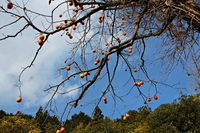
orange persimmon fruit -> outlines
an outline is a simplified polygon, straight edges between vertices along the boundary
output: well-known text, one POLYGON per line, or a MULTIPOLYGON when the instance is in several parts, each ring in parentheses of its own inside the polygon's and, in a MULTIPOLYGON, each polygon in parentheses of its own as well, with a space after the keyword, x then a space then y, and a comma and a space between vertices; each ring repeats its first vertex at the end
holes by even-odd
POLYGON ((73 1, 69 1, 68 3, 70 7, 71 6, 73 5, 73 1))
POLYGON ((87 76, 88 74, 87 70, 85 73, 84 71, 84 76, 87 76))
POLYGON ((128 114, 124 115, 128 118, 131 116, 128 114))
POLYGON ((74 12, 76 12, 77 13, 79 9, 76 7, 74 8, 74 12))
POLYGON ((44 43, 44 41, 40 39, 39 38, 38 43, 41 47, 44 43))
POLYGON ((148 96, 147 101, 150 102, 151 100, 150 96, 149 98, 148 96))
POLYGON ((83 20, 80 21, 80 22, 83 26, 85 24, 83 20))
POLYGON ((123 35, 126 36, 126 32, 123 32, 123 35))
POLYGON ((60 131, 63 133, 65 130, 65 128, 63 127, 61 127, 60 131))
POLYGON ((126 18, 123 16, 121 16, 121 20, 124 20, 126 18))
POLYGON ((71 69, 70 65, 67 65, 66 68, 67 72, 68 71, 71 69))
POLYGON ((132 49, 128 49, 128 53, 131 53, 132 51, 132 49))
POLYGON ((93 4, 92 3, 91 8, 95 8, 95 5, 93 4))
POLYGON ((95 53, 96 53, 96 49, 93 49, 92 52, 95 53))
POLYGON ((11 2, 10 1, 7 5, 8 10, 9 9, 12 9, 13 7, 13 3, 11 2))
POLYGON ((79 5, 80 10, 84 10, 84 9, 83 5, 79 5))
POLYGON ((158 96, 156 95, 154 95, 154 99, 157 100, 158 100, 158 96))
POLYGON ((108 46, 110 44, 107 42, 106 41, 105 46, 108 46))
POLYGON ((62 14, 59 14, 59 17, 62 17, 62 14))
POLYGON ((124 22, 120 22, 120 26, 123 26, 124 24, 124 22))
POLYGON ((22 101, 22 97, 20 96, 19 95, 16 99, 16 100, 18 103, 22 101))
POLYGON ((80 76, 80 78, 84 78, 84 73, 81 73, 80 76))
POLYGON ((56 25, 55 28, 58 29, 60 28, 60 25, 56 25))
POLYGON ((44 40, 45 36, 44 38, 44 34, 40 34, 39 39, 44 40))

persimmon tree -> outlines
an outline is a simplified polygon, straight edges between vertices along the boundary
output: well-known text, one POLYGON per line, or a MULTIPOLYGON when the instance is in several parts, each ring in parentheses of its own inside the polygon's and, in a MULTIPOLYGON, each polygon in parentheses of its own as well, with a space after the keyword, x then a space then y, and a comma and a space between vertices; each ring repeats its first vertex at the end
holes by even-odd
POLYGON ((13 29, 14 34, 2 34, 0 41, 16 37, 20 35, 29 28, 36 34, 34 42, 39 44, 34 56, 29 65, 24 68, 19 75, 18 82, 18 87, 20 94, 23 100, 21 88, 23 88, 23 83, 21 79, 25 71, 33 66, 42 48, 47 46, 50 38, 56 34, 60 34, 60 39, 66 40, 66 43, 69 47, 70 51, 63 63, 62 67, 58 68, 58 73, 64 77, 59 83, 53 85, 49 82, 49 87, 44 89, 45 92, 54 92, 46 106, 51 108, 56 94, 62 97, 74 90, 78 90, 79 94, 72 99, 64 100, 66 107, 62 116, 73 108, 93 103, 97 106, 108 94, 112 98, 103 102, 106 104, 112 100, 115 108, 117 99, 125 103, 123 98, 128 96, 134 89, 138 91, 138 96, 142 97, 145 103, 154 99, 158 99, 157 95, 159 91, 156 85, 160 84, 172 87, 174 86, 165 83, 158 79, 152 79, 147 67, 152 63, 157 63, 162 65, 166 72, 170 74, 177 66, 181 64, 182 68, 191 71, 199 69, 199 53, 200 11, 200 2, 197 0, 122 0, 100 0, 96 1, 90 0, 68 0, 63 0, 59 2, 51 0, 45 2, 47 7, 55 3, 58 3, 47 13, 37 12, 36 7, 27 6, 30 1, 26 0, 19 1, 11 0, 6 0, 0 7, 0 14, 9 15, 15 19, 8 23, 5 23, 0 26, 0 29, 5 29, 15 24, 21 23, 25 24, 19 30, 13 29), (104 83, 99 92, 100 96, 92 101, 82 102, 89 92, 93 92, 97 87, 94 86, 104 83), (65 85, 70 82, 75 77, 80 78, 79 85, 68 91, 64 90, 65 85), (143 84, 147 85, 153 93, 149 94, 144 93, 141 88, 143 84), (155 55, 148 58, 150 52, 155 55), (120 83, 115 82, 120 77, 120 83), (119 93, 124 87, 123 94, 119 93), (121 75, 123 72, 123 78, 121 75))

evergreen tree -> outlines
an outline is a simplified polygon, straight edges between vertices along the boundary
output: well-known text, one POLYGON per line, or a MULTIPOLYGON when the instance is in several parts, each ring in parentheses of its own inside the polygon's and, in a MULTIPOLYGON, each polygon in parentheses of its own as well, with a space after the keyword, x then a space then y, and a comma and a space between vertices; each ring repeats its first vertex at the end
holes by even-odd
POLYGON ((97 105, 94 110, 94 116, 93 114, 92 124, 97 124, 101 122, 102 122, 102 121, 104 117, 104 115, 103 115, 101 110, 97 105))
POLYGON ((50 116, 47 110, 44 111, 42 107, 40 107, 37 112, 36 115, 36 117, 35 118, 38 123, 39 124, 42 131, 42 132, 46 133, 47 131, 48 130, 54 128, 52 129, 56 129, 57 126, 60 126, 60 123, 57 117, 55 116, 50 116))
POLYGON ((0 111, 0 119, 2 119, 5 115, 6 117, 7 113, 5 111, 1 110, 0 111))

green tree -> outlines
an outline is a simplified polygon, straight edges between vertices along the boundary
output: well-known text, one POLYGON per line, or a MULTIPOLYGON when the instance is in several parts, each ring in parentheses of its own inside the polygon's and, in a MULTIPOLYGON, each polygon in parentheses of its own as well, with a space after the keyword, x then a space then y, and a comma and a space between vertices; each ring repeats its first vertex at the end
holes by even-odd
POLYGON ((60 123, 57 117, 55 116, 50 116, 47 110, 42 110, 44 109, 40 106, 36 114, 35 119, 39 125, 43 133, 44 132, 49 132, 50 129, 50 131, 52 130, 56 131, 57 125, 59 128, 60 124, 60 123))
POLYGON ((35 118, 31 115, 25 114, 20 111, 19 111, 15 114, 21 116, 21 118, 27 119, 27 120, 35 118))
POLYGON ((107 117, 105 119, 101 120, 101 122, 93 124, 94 123, 89 123, 85 129, 84 130, 83 129, 84 133, 121 133, 128 132, 129 129, 126 127, 120 122, 118 122, 111 120, 107 117))
POLYGON ((85 127, 86 127, 91 120, 91 118, 83 112, 81 111, 80 110, 79 114, 76 114, 72 115, 71 119, 66 122, 64 126, 65 127, 67 132, 70 132, 77 128, 79 131, 85 127))
POLYGON ((170 133, 171 132, 177 132, 177 133, 181 132, 183 133, 192 132, 196 133, 200 131, 200 122, 198 121, 200 118, 200 100, 198 95, 189 96, 185 95, 183 95, 180 97, 172 103, 170 104, 166 104, 162 105, 154 110, 152 114, 148 116, 148 124, 150 128, 150 132, 154 133, 158 133, 166 131, 170 133))
POLYGON ((26 119, 22 118, 20 114, 16 114, 15 116, 5 116, 1 119, 0 120, 0 132, 3 133, 41 133, 41 131, 36 122, 33 118, 29 119, 26 119))
POLYGON ((94 110, 94 113, 92 121, 91 120, 91 125, 93 125, 101 123, 104 117, 103 113, 102 115, 102 111, 97 105, 94 110))
POLYGON ((2 119, 5 115, 6 117, 7 113, 5 111, 1 110, 0 111, 0 119, 2 119))

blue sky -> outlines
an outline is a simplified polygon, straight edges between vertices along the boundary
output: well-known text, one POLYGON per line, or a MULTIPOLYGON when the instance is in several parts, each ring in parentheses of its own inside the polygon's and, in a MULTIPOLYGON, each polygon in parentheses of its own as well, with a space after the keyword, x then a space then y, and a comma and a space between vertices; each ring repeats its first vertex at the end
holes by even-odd
MULTIPOLYGON (((30 28, 29 28, 20 35, 15 38, 13 38, 6 40, 0 41, 0 75, 1 73, 0 82, 0 98, 2 102, 0 102, 0 109, 4 110, 9 113, 15 113, 20 110, 24 113, 34 115, 40 106, 45 106, 50 97, 53 92, 52 91, 48 94, 44 91, 49 85, 53 85, 57 83, 65 77, 66 71, 63 72, 64 75, 59 75, 57 69, 66 65, 64 62, 69 56, 70 47, 67 45, 65 37, 60 37, 60 33, 51 36, 41 49, 35 62, 34 61, 34 66, 26 70, 22 76, 22 81, 23 83, 21 88, 23 100, 21 104, 14 101, 19 94, 19 90, 16 86, 18 83, 18 77, 23 67, 25 67, 30 64, 36 52, 39 47, 37 43, 37 37, 39 33, 36 32, 30 28)), ((109 103, 105 105, 102 100, 99 105, 104 115, 113 118, 119 118, 128 111, 133 109, 135 110, 144 105, 144 102, 140 96, 138 98, 138 90, 134 87, 130 94, 124 98, 124 103, 117 99, 116 108, 113 107, 114 103, 110 93, 106 94, 109 103)), ((164 83, 172 85, 177 83, 181 83, 174 87, 181 88, 185 87, 189 89, 188 92, 193 94, 193 90, 189 88, 190 81, 186 74, 179 65, 170 75, 166 75, 162 69, 159 63, 157 64, 147 64, 147 70, 150 77, 157 81, 163 80, 164 83)), ((105 78, 98 82, 90 88, 87 94, 81 102, 84 106, 73 109, 69 115, 82 111, 89 115, 91 115, 95 105, 87 103, 100 97, 107 84, 107 79, 105 78)), ((153 100, 148 105, 153 109, 164 103, 169 103, 179 96, 180 92, 186 93, 188 91, 168 87, 158 84, 157 88, 160 93, 157 94, 159 98, 157 101, 153 100)), ((119 66, 114 83, 115 87, 118 87, 116 92, 119 96, 123 94, 132 87, 133 81, 130 81, 130 84, 124 87, 122 83, 125 78, 127 78, 125 68, 119 66)), ((60 116, 65 106, 65 100, 69 100, 75 98, 80 93, 76 90, 69 93, 63 97, 59 95, 55 95, 57 109, 60 116)), ((155 53, 153 44, 160 43, 158 39, 153 38, 153 39, 148 40, 147 47, 147 52, 144 59, 150 60, 156 58, 151 54, 155 53)), ((69 90, 77 87, 80 82, 85 83, 84 79, 76 77, 65 84, 63 90, 69 90)), ((152 97, 155 93, 155 88, 147 83, 140 87, 140 88, 145 95, 149 95, 152 97)), ((22 22, 16 25, 11 27, 7 27, 0 30, 0 38, 4 32, 4 34, 13 34, 17 28, 22 26, 22 22)), ((40 2, 40 6, 37 11, 47 13, 47 11, 40 7, 46 6, 50 10, 59 3, 55 1, 48 7, 46 1, 44 2, 40 2)), ((0 13, 0 16, 4 18, 0 23, 0 25, 7 23, 15 19, 8 15, 0 13)), ((139 72, 134 73, 135 77, 146 80, 143 74, 138 68, 139 72)), ((109 64, 110 68, 112 68, 115 62, 115 57, 111 57, 109 64)), ((26 7, 37 6, 36 2, 30 3, 26 7)), ((6 6, 5 2, 1 0, 0 5, 6 6)), ((41 21, 37 21, 36 25, 41 26, 41 21)), ((69 73, 75 72, 73 69, 69 73)), ((92 31, 91 35, 96 31, 92 31)), ((138 66, 136 63, 132 65, 138 66)), ((59 11, 55 12, 59 14, 59 11)), ((97 19, 97 16, 93 17, 97 19)))

